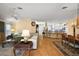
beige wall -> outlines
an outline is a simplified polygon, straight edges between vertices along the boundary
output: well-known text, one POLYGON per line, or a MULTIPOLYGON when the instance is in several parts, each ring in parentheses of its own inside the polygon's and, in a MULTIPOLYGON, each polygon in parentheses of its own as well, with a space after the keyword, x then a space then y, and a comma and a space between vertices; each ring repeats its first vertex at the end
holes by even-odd
POLYGON ((12 27, 13 28, 15 29, 15 32, 22 32, 22 30, 27 29, 32 33, 35 33, 36 31, 36 26, 32 26, 31 24, 32 20, 29 18, 22 18, 22 19, 14 23, 12 27))
POLYGON ((72 22, 74 22, 70 20, 68 21, 67 22, 67 28, 68 26, 67 34, 69 35, 73 35, 73 31, 72 22))
MULTIPOLYGON (((71 20, 67 21, 67 24, 68 30, 67 34, 72 35, 73 35, 73 28, 72 24, 73 24, 77 25, 77 21, 76 18, 73 20, 71 20)), ((76 25, 75 27, 75 35, 79 34, 79 27, 78 29, 76 25)))
POLYGON ((78 33, 79 35, 79 28, 76 28, 76 37, 77 35, 78 33))

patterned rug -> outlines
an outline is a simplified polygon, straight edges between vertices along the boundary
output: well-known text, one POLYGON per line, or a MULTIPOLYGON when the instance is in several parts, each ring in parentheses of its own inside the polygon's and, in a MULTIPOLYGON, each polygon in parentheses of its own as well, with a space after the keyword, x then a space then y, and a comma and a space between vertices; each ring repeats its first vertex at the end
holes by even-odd
POLYGON ((79 49, 75 48, 72 47, 66 44, 64 44, 62 45, 60 41, 53 41, 53 42, 60 51, 66 56, 79 56, 79 49))

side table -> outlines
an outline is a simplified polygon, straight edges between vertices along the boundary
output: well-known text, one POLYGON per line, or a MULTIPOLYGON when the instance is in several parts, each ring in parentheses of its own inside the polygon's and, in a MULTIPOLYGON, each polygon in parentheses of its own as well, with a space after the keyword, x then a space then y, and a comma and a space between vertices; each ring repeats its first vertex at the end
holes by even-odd
POLYGON ((14 46, 14 53, 16 56, 16 51, 17 49, 23 51, 21 53, 22 55, 27 55, 28 54, 30 57, 30 53, 33 45, 32 41, 28 41, 27 43, 21 42, 20 42, 15 45, 14 46), (28 53, 26 54, 25 54, 26 51, 28 53))

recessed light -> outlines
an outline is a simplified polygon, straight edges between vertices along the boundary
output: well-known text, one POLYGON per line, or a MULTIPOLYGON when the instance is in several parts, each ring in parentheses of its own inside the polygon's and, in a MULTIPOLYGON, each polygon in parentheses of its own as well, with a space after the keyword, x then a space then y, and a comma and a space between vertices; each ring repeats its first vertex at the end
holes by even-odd
POLYGON ((17 9, 21 9, 20 10, 24 8, 20 7, 17 7, 17 9))
POLYGON ((67 6, 63 6, 62 9, 67 9, 68 7, 67 6))

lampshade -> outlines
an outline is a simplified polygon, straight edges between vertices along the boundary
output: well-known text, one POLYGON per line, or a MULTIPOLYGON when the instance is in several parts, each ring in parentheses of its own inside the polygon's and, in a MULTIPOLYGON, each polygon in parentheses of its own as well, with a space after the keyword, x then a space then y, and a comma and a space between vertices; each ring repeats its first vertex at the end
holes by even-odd
POLYGON ((15 29, 11 29, 12 32, 15 32, 15 29))
POLYGON ((26 36, 29 37, 30 35, 30 34, 29 30, 23 30, 22 32, 22 36, 26 36))

